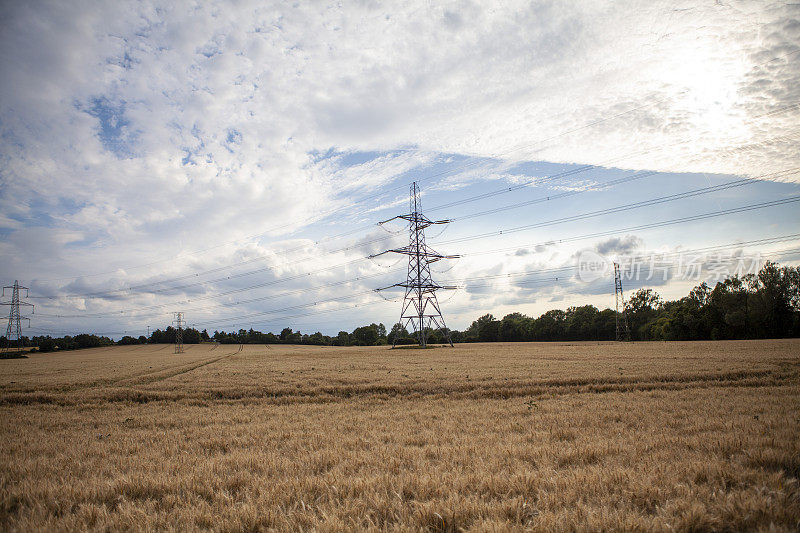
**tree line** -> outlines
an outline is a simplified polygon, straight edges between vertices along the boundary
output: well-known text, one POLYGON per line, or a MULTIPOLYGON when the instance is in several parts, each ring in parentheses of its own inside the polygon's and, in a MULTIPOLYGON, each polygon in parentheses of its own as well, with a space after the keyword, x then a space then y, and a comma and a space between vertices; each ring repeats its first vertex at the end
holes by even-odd
MULTIPOLYGON (((654 290, 643 288, 633 293, 624 304, 632 340, 707 340, 800 337, 800 267, 781 266, 767 261, 757 274, 730 277, 711 286, 704 282, 692 289, 687 296, 673 301, 665 301, 654 290)), ((616 335, 616 311, 611 309, 599 310, 595 306, 588 305, 560 310, 551 310, 536 318, 513 312, 499 320, 488 314, 476 320, 463 332, 453 331, 453 342, 614 340, 616 335)))
MULTIPOLYGON (((248 330, 242 329, 232 332, 216 331, 211 336, 206 329, 187 328, 181 330, 181 339, 184 344, 197 344, 207 342, 213 342, 223 344, 298 344, 336 346, 358 346, 385 345, 394 338, 387 334, 384 324, 372 324, 356 328, 351 332, 341 331, 335 336, 324 335, 320 332, 305 334, 287 327, 277 334, 271 332, 263 333, 252 328, 248 330)), ((24 347, 37 347, 39 352, 49 352, 59 350, 70 350, 117 345, 158 344, 172 344, 176 341, 177 330, 172 326, 167 326, 164 330, 156 329, 148 337, 144 335, 136 337, 127 335, 115 341, 108 337, 91 334, 83 334, 62 337, 40 336, 22 337, 24 347)), ((6 339, 4 335, 0 339, 0 346, 6 346, 6 339)), ((406 343, 413 342, 413 339, 405 339, 406 343)))
MULTIPOLYGON (((730 277, 711 286, 704 282, 692 289, 687 296, 673 301, 665 301, 652 289, 640 289, 631 295, 625 305, 631 340, 707 340, 800 337, 800 267, 788 267, 767 261, 758 273, 730 277)), ((491 314, 482 315, 463 331, 450 330, 453 342, 588 341, 615 340, 616 331, 616 311, 611 309, 600 310, 591 304, 560 310, 550 310, 536 318, 519 313, 511 313, 498 320, 491 314)), ((415 344, 416 340, 398 322, 388 331, 383 324, 373 323, 356 328, 351 332, 341 331, 334 337, 318 332, 308 334, 286 327, 279 334, 241 329, 232 332, 199 330, 192 328, 182 330, 182 340, 186 344, 213 342, 224 344, 299 344, 329 346, 368 346, 392 344, 415 344)), ((163 330, 157 329, 148 336, 125 336, 115 343, 110 337, 85 334, 55 338, 48 336, 23 337, 24 347, 36 346, 42 352, 104 346, 175 342, 176 330, 170 325, 163 330)), ((429 344, 445 343, 445 338, 440 331, 429 331, 429 344)), ((0 345, 5 346, 7 341, 3 335, 0 345)))

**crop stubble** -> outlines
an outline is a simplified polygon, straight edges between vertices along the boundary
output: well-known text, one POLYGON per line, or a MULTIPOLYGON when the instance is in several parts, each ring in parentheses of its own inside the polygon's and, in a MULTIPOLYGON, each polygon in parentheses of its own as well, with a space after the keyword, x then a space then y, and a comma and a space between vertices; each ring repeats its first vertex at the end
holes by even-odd
POLYGON ((720 529, 797 529, 800 525, 800 416, 798 340, 740 342, 483 344, 424 350, 278 346, 190 346, 185 354, 174 355, 168 346, 115 347, 0 361, 0 434, 3 444, 0 520, 1 529, 167 529, 210 528, 217 530, 381 529, 385 530, 720 529))

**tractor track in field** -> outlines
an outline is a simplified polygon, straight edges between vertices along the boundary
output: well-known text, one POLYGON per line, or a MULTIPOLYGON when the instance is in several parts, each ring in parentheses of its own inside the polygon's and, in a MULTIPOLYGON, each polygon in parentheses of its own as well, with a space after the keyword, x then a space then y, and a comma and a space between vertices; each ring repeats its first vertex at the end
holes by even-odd
POLYGON ((197 369, 231 357, 242 352, 239 351, 226 354, 221 356, 217 356, 197 362, 185 365, 173 372, 174 367, 140 377, 130 379, 130 383, 123 383, 129 380, 127 378, 116 382, 115 385, 128 385, 128 386, 149 384, 161 381, 196 370, 197 369), (150 377, 154 379, 145 379, 150 377))
POLYGON ((66 394, 108 387, 121 387, 143 385, 160 381, 184 374, 238 354, 239 352, 232 352, 224 355, 207 358, 189 363, 181 363, 154 370, 150 370, 118 378, 99 379, 88 382, 50 388, 28 389, 9 391, 9 394, 42 393, 59 393, 66 394))

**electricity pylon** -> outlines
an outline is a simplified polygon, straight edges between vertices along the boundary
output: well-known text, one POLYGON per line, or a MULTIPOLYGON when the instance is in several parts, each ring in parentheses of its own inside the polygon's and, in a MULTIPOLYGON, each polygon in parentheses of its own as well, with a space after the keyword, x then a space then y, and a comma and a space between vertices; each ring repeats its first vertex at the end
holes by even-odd
POLYGON ((614 262, 615 288, 615 327, 616 339, 617 341, 630 340, 630 334, 624 300, 621 278, 620 267, 618 263, 614 262), (623 320, 620 320, 620 306, 622 310, 621 316, 623 320))
MULTIPOLYGON (((456 286, 443 286, 434 282, 431 275, 430 264, 443 259, 459 258, 457 255, 443 255, 426 246, 424 231, 429 226, 449 223, 450 220, 431 221, 420 212, 421 205, 417 183, 413 182, 410 188, 410 213, 397 216, 379 223, 384 224, 393 220, 400 219, 408 221, 410 238, 407 246, 382 252, 370 257, 375 257, 387 253, 395 253, 407 255, 409 259, 406 281, 378 289, 380 291, 394 287, 405 287, 405 294, 400 319, 401 326, 407 329, 411 326, 420 346, 426 347, 430 329, 441 330, 449 344, 453 346, 450 332, 447 328, 435 292, 440 289, 456 289, 456 286)), ((397 341, 396 336, 393 340, 393 348, 397 341)))
POLYGON ((183 352, 183 341, 182 339, 183 327, 185 323, 184 318, 184 312, 174 312, 175 320, 173 320, 173 324, 176 326, 175 331, 175 344, 174 353, 178 354, 183 352))
POLYGON ((12 298, 10 302, 2 302, 2 305, 10 305, 10 310, 6 335, 6 350, 10 350, 12 339, 17 340, 18 348, 21 352, 23 345, 21 321, 26 319, 30 326, 30 318, 21 315, 20 306, 29 306, 33 314, 34 305, 20 300, 19 290, 27 291, 25 295, 27 299, 29 288, 20 286, 16 279, 14 285, 2 287, 2 297, 5 297, 5 289, 12 289, 12 298))

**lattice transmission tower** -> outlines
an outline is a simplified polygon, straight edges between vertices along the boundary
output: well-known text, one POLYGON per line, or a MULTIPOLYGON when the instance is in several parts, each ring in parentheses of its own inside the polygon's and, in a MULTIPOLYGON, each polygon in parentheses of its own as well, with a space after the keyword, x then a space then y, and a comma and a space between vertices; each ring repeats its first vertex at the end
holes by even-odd
MULTIPOLYGON (((370 257, 391 253, 407 255, 409 259, 406 281, 378 289, 380 291, 395 287, 405 288, 405 293, 400 318, 401 326, 413 332, 420 346, 425 347, 431 330, 441 331, 448 344, 453 345, 450 333, 446 326, 436 294, 438 289, 456 289, 456 286, 442 286, 433 281, 430 265, 440 260, 458 258, 458 255, 442 255, 426 245, 424 230, 430 226, 449 223, 450 220, 431 221, 421 213, 420 193, 416 181, 410 185, 410 212, 378 223, 383 224, 397 219, 408 220, 409 234, 409 244, 405 247, 383 251, 370 257)), ((393 348, 397 342, 397 336, 394 337, 393 348)))
POLYGON ((617 341, 626 341, 630 340, 630 334, 624 298, 621 278, 620 267, 618 263, 614 262, 615 288, 615 329, 617 341))
POLYGON ((19 281, 15 280, 14 285, 2 287, 2 297, 5 297, 5 289, 12 289, 11 302, 2 302, 2 305, 6 305, 10 306, 10 310, 6 335, 6 343, 5 350, 10 350, 13 340, 17 341, 18 348, 20 351, 24 348, 23 343, 21 322, 26 319, 30 326, 30 318, 22 315, 20 311, 20 307, 30 307, 33 314, 34 305, 20 300, 20 290, 25 290, 25 298, 27 298, 29 289, 19 285, 19 281))
POLYGON ((173 320, 173 324, 175 324, 175 338, 174 353, 178 354, 184 352, 183 345, 182 334, 185 323, 184 312, 174 312, 175 319, 173 320))

